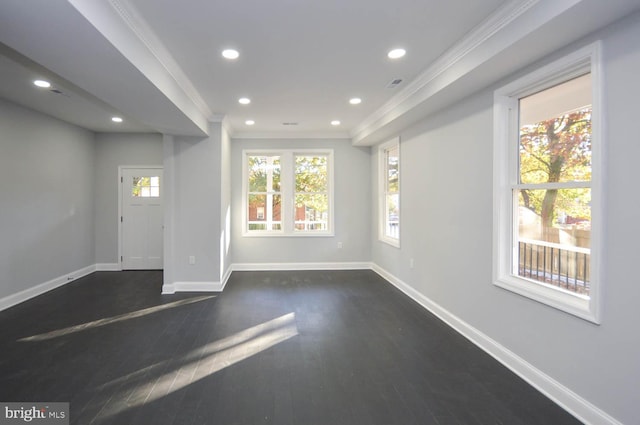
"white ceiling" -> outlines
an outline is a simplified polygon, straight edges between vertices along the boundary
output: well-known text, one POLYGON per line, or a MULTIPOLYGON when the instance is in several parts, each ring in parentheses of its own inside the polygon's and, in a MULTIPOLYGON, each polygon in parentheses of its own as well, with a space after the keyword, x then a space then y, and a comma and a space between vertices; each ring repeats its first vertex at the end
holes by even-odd
POLYGON ((411 81, 450 46, 495 10, 504 0, 454 0, 440 1, 394 0, 329 0, 315 1, 283 0, 278 1, 250 0, 219 2, 191 0, 129 0, 129 7, 135 8, 187 75, 214 114, 227 114, 232 127, 239 131, 245 130, 244 119, 251 118, 257 122, 252 131, 283 131, 282 122, 298 122, 297 131, 314 132, 347 132, 378 108, 396 92, 386 87, 395 78, 411 81), (240 51, 242 57, 232 62, 223 59, 219 53, 226 47, 233 47, 240 51), (387 59, 387 51, 402 46, 409 52, 400 60, 387 59), (242 106, 236 101, 242 96, 249 96, 253 102, 248 106, 242 106), (360 97, 364 102, 355 107, 348 104, 349 97, 360 97), (333 129, 329 122, 335 119, 342 121, 341 129, 333 129))
POLYGON ((226 2, 197 0, 1 0, 0 9, 0 97, 95 131, 150 131, 199 136, 207 133, 207 121, 222 121, 235 137, 348 137, 358 144, 371 144, 436 109, 458 99, 639 8, 640 0, 394 0, 327 0, 311 2, 296 0, 247 0, 226 2), (30 82, 38 75, 49 78, 63 95, 35 89, 30 82), (239 49, 241 58, 231 62, 220 57, 221 49, 229 47, 239 49), (385 54, 393 47, 404 47, 408 54, 400 60, 389 60, 385 54), (111 115, 122 115, 126 121, 118 126, 110 122, 111 115), (395 78, 404 80, 396 89, 385 87, 395 78), (350 96, 364 99, 359 106, 348 105, 350 96), (237 101, 242 95, 251 98, 251 105, 240 105, 237 101), (243 123, 249 118, 257 122, 250 128, 243 123), (343 123, 337 127, 329 125, 335 118, 343 123), (296 122, 298 126, 284 126, 283 122, 296 122))

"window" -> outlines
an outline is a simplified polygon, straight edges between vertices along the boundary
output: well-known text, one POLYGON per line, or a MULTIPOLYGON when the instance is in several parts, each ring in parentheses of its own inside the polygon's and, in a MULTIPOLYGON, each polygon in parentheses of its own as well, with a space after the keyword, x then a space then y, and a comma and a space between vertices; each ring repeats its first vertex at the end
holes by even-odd
POLYGON ((160 178, 157 176, 151 176, 149 177, 133 177, 132 184, 132 191, 131 193, 133 197, 160 197, 160 178))
POLYGON ((247 207, 248 213, 247 229, 251 231, 257 230, 268 231, 281 230, 281 204, 280 179, 281 175, 280 170, 280 157, 277 155, 253 155, 247 157, 248 181, 247 207))
POLYGON ((383 241, 399 248, 400 228, 400 155, 399 137, 380 146, 378 153, 380 162, 379 166, 380 174, 379 186, 380 202, 380 210, 379 215, 380 221, 379 238, 383 241))
POLYGON ((244 194, 245 236, 306 236, 313 235, 324 236, 332 234, 332 162, 333 152, 326 150, 303 150, 289 151, 275 150, 271 151, 244 151, 244 194))
POLYGON ((312 155, 295 155, 295 231, 328 231, 329 209, 328 174, 328 155, 322 155, 314 154, 312 155))
POLYGON ((496 91, 494 113, 495 146, 494 151, 495 174, 494 179, 494 243, 495 251, 494 284, 599 324, 599 307, 600 277, 598 267, 599 244, 601 228, 600 197, 602 146, 599 115, 598 44, 594 44, 526 76, 496 91))

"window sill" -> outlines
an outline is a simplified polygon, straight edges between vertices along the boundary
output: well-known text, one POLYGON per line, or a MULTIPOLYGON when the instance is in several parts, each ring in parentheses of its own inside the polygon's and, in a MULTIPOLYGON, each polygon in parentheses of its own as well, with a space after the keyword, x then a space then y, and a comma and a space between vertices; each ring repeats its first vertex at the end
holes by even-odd
POLYGON ((549 306, 565 312, 598 325, 601 324, 592 298, 567 292, 559 288, 554 287, 532 282, 526 279, 519 278, 511 275, 494 280, 494 285, 549 306))
POLYGON ((312 238, 325 237, 327 238, 336 236, 333 232, 311 233, 295 233, 269 232, 259 233, 249 232, 245 232, 241 235, 244 237, 255 238, 304 238, 308 237, 312 238))
POLYGON ((400 241, 397 239, 390 238, 386 237, 379 237, 379 241, 386 244, 399 249, 400 247, 400 241))

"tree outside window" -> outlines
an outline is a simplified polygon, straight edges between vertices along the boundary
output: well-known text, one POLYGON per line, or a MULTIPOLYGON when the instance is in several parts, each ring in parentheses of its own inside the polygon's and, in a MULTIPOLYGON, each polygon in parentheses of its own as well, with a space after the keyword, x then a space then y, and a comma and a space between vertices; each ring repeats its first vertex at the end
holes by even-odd
POLYGON ((243 155, 244 161, 244 211, 245 220, 244 236, 296 236, 311 235, 324 236, 331 235, 332 211, 332 163, 333 153, 329 150, 300 149, 294 150, 245 151, 243 155))
POLYGON ((572 292, 589 295, 591 209, 591 150, 592 110, 590 94, 591 82, 589 74, 520 99, 519 104, 520 117, 519 152, 519 185, 516 191, 518 198, 518 275, 556 286, 572 292), (547 108, 542 113, 541 104, 546 104, 547 108), (569 105, 570 110, 561 110, 569 105))

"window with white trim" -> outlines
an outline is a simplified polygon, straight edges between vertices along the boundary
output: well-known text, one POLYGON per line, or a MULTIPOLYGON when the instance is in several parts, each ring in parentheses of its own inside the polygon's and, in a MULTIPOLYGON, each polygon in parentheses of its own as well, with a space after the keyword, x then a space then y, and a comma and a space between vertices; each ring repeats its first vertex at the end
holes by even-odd
POLYGON ((599 267, 601 219, 602 140, 601 136, 599 66, 599 43, 586 47, 525 76, 495 92, 494 113, 494 202, 494 284, 599 324, 600 272, 599 267))
POLYGON ((243 206, 244 236, 323 236, 332 235, 333 211, 332 189, 333 185, 333 150, 252 150, 243 152, 243 206))
POLYGON ((379 192, 380 196, 379 207, 379 239, 394 246, 399 247, 400 239, 400 149, 399 138, 394 139, 381 145, 378 150, 380 175, 379 178, 379 192))

